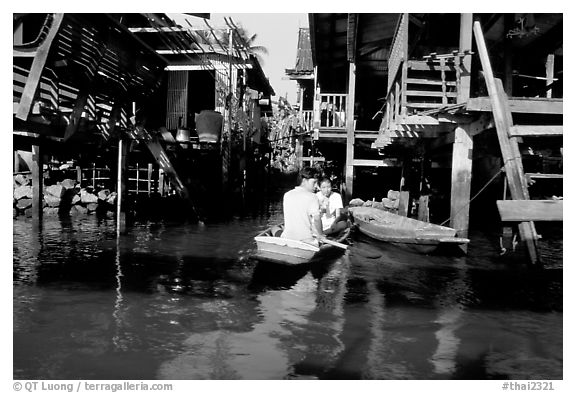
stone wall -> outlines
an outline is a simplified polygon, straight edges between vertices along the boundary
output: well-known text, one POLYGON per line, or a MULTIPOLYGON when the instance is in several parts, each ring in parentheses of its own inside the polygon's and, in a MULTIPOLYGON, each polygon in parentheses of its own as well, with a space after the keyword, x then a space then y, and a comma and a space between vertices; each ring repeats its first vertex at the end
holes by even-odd
MULTIPOLYGON (((65 179, 50 185, 45 185, 43 189, 43 210, 45 215, 80 214, 90 214, 99 211, 113 211, 116 201, 117 194, 107 189, 95 189, 91 187, 81 188, 79 184, 73 179, 65 179)), ((24 216, 31 217, 32 195, 31 175, 23 174, 18 174, 13 176, 13 217, 24 216)))

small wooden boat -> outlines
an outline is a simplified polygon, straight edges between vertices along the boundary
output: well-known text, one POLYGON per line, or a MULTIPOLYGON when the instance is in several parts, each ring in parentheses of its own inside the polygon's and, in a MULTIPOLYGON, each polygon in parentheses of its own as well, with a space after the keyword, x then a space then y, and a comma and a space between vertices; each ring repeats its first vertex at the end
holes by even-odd
POLYGON ((403 245, 417 251, 427 253, 435 250, 438 246, 445 245, 461 245, 469 243, 469 239, 456 237, 456 230, 451 228, 417 220, 391 213, 380 209, 369 207, 351 207, 349 210, 359 231, 364 234, 374 239, 399 245, 403 245))
POLYGON ((283 229, 282 225, 269 228, 265 231, 255 237, 257 246, 257 250, 253 257, 257 259, 291 265, 297 265, 319 261, 336 255, 343 252, 347 247, 344 242, 348 237, 350 233, 350 225, 346 228, 328 239, 326 243, 316 246, 308 243, 280 237, 283 229))

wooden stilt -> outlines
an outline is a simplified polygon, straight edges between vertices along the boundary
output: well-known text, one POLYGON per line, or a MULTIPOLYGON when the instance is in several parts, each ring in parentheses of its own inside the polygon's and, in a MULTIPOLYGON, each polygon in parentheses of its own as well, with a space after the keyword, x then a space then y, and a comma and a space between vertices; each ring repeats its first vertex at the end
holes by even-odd
POLYGON ((451 203, 450 226, 456 230, 459 237, 468 238, 470 192, 471 186, 473 140, 468 125, 458 125, 455 130, 455 140, 453 145, 452 168, 451 199, 451 203))
POLYGON ((35 227, 41 227, 42 223, 43 203, 43 162, 40 145, 32 145, 32 166, 31 170, 32 174, 32 214, 33 222, 35 227))
POLYGON ((232 62, 233 40, 233 30, 229 28, 228 33, 229 38, 228 59, 229 64, 228 79, 228 99, 227 122, 224 121, 227 139, 222 146, 222 185, 224 191, 228 191, 230 186, 230 180, 232 176, 230 174, 232 155, 232 101, 233 91, 232 84, 233 86, 232 78, 233 73, 232 62))
POLYGON ((303 136, 298 136, 297 140, 296 141, 296 146, 295 150, 297 167, 300 171, 303 167, 303 136))
MULTIPOLYGON (((301 170, 303 167, 303 136, 297 136, 295 150, 297 170, 301 170)), ((303 113, 304 91, 303 87, 299 84, 298 88, 299 100, 299 116, 302 126, 299 133, 301 133, 305 130, 306 131, 310 131, 304 119, 303 113)))
POLYGON ((429 222, 429 209, 428 205, 429 201, 429 196, 427 195, 423 195, 419 197, 418 212, 418 220, 425 222, 429 222))
POLYGON ((313 111, 313 115, 312 126, 315 134, 318 129, 319 129, 321 121, 320 108, 321 103, 320 102, 320 90, 318 86, 317 75, 317 66, 314 66, 314 92, 313 111))
POLYGON ((14 160, 13 173, 16 173, 20 171, 20 157, 18 151, 14 151, 14 160))
POLYGON ((162 168, 159 168, 158 173, 159 171, 158 188, 158 192, 162 198, 164 195, 164 191, 165 186, 164 181, 164 172, 162 168))
POLYGON ((506 35, 510 30, 514 28, 515 19, 514 14, 510 13, 508 14, 504 14, 504 27, 501 34, 501 42, 503 42, 503 50, 502 54, 504 62, 504 74, 503 76, 504 90, 509 96, 513 96, 513 83, 514 77, 513 70, 514 64, 513 52, 514 54, 512 40, 506 39, 506 35))
POLYGON ((345 172, 346 192, 346 201, 350 201, 352 199, 353 191, 354 169, 353 163, 354 161, 354 133, 355 131, 354 112, 356 76, 356 66, 354 62, 350 62, 349 65, 348 90, 346 105, 346 122, 347 134, 346 157, 346 168, 345 172))
MULTIPOLYGON (((555 57, 554 54, 549 54, 547 58, 546 67, 546 82, 547 86, 551 85, 553 83, 554 79, 554 61, 555 57)), ((546 91, 546 97, 548 98, 552 98, 552 90, 551 88, 546 91)))
POLYGON ((148 196, 152 195, 151 194, 152 188, 152 178, 153 168, 152 163, 148 163, 147 172, 147 176, 148 190, 147 188, 148 196))
POLYGON ((93 163, 92 174, 92 186, 94 190, 96 186, 96 165, 97 164, 93 163))
MULTIPOLYGON (((460 103, 466 102, 470 96, 470 84, 471 80, 470 76, 472 60, 472 56, 465 56, 458 62, 460 63, 458 83, 458 93, 457 102, 460 103)), ((473 14, 469 13, 461 13, 460 30, 460 39, 459 41, 460 53, 464 53, 466 50, 471 51, 472 47, 473 23, 473 14)))
POLYGON ((82 171, 80 166, 76 166, 76 178, 77 182, 81 187, 82 177, 82 171))
POLYGON ((405 217, 408 215, 409 205, 410 196, 408 191, 401 191, 400 194, 399 198, 398 215, 404 216, 405 217))
POLYGON ((400 181, 398 189, 401 192, 405 184, 405 175, 406 167, 405 169, 406 158, 404 158, 402 162, 400 177, 400 181))

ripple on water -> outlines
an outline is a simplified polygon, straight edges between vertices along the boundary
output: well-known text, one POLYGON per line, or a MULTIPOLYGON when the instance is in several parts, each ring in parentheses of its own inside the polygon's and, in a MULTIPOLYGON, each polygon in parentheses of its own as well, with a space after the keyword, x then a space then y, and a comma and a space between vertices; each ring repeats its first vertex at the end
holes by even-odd
POLYGON ((252 237, 279 218, 273 214, 250 216, 202 226, 152 222, 140 222, 117 242, 113 221, 90 218, 47 221, 41 232, 33 231, 29 221, 14 220, 14 334, 14 376, 20 379, 52 378, 59 379, 187 379, 191 378, 318 379, 336 378, 417 379, 562 378, 562 269, 535 270, 497 258, 497 238, 474 239, 468 256, 421 255, 358 237, 343 258, 312 266, 284 267, 258 263, 248 257, 255 246, 252 237))

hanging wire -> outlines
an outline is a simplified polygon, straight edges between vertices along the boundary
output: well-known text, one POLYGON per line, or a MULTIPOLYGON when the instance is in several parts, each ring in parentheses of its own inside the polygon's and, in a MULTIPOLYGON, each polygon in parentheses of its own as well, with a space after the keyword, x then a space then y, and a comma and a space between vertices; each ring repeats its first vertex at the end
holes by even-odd
POLYGON ((454 216, 447 219, 438 225, 443 225, 447 223, 452 218, 458 215, 463 209, 467 208, 476 197, 480 195, 480 193, 484 191, 491 182, 495 180, 498 176, 504 172, 505 168, 501 167, 499 171, 497 171, 493 177, 470 199, 469 202, 462 206, 454 215, 454 216))

